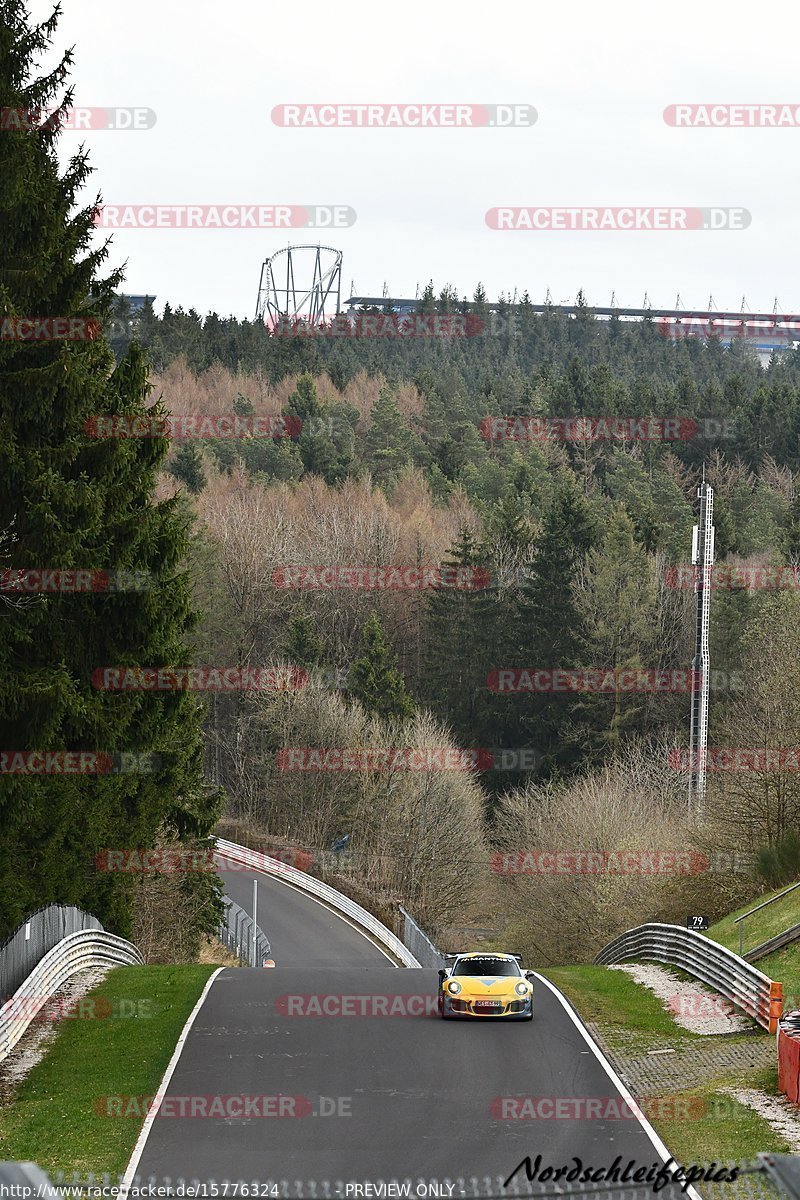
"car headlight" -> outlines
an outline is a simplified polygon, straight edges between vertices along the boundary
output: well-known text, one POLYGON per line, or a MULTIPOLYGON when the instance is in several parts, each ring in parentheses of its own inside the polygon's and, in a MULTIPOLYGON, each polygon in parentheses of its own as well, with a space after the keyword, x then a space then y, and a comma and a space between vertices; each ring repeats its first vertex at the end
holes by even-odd
POLYGON ((529 991, 529 984, 520 981, 516 985, 515 990, 518 996, 526 996, 529 991))
POLYGON ((447 989, 450 993, 454 995, 458 994, 462 990, 460 984, 454 980, 447 983, 447 989))

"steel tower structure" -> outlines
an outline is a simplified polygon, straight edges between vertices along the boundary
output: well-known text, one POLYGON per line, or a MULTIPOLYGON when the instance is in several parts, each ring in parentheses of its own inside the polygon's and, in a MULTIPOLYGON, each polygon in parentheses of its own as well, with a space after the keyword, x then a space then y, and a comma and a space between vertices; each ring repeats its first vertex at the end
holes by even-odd
POLYGON ((277 327, 281 322, 298 320, 309 325, 320 325, 340 311, 342 252, 330 247, 318 245, 297 245, 284 248, 267 258, 262 265, 255 319, 271 328, 277 327))
POLYGON ((709 695, 710 682, 709 637, 711 586, 711 571, 714 561, 715 529, 713 523, 713 489, 703 480, 698 492, 700 503, 699 524, 693 528, 692 562, 696 569, 695 589, 696 613, 695 654, 692 665, 692 690, 691 694, 689 804, 690 815, 697 816, 701 814, 705 798, 709 695))

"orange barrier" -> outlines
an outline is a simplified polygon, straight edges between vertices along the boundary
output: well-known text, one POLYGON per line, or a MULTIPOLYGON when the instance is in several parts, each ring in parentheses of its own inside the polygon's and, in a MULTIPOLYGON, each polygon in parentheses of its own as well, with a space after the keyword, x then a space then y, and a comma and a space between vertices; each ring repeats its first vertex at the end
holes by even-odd
POLYGON ((774 1034, 778 1029, 783 1010, 783 995, 782 982, 770 982, 769 1009, 769 1021, 768 1030, 770 1034, 774 1034))
POLYGON ((789 1034, 781 1027, 778 1032, 779 1090, 789 1098, 794 1104, 800 1104, 800 1037, 789 1034))

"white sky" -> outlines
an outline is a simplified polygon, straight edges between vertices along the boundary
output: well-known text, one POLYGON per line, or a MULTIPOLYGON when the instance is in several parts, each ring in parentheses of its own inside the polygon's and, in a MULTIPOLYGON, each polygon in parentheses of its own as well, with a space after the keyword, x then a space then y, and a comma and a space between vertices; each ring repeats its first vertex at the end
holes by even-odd
MULTIPOLYGON (((800 40, 800 6, 781 0, 765 8, 740 0, 719 5, 572 0, 546 5, 530 0, 491 5, 479 0, 440 0, 423 4, 248 0, 133 0, 125 5, 66 0, 57 45, 75 45, 76 104, 145 106, 157 111, 157 123, 151 131, 64 133, 60 143, 65 153, 84 138, 106 203, 347 204, 359 214, 354 227, 325 234, 263 230, 129 230, 114 234, 113 263, 128 261, 126 291, 157 293, 157 302, 252 317, 262 259, 288 243, 323 240, 344 250, 343 294, 380 294, 386 280, 391 295, 411 295, 429 279, 471 294, 480 279, 490 295, 528 288, 533 299, 572 300, 581 286, 592 303, 641 305, 646 290, 653 306, 673 306, 678 290, 686 307, 705 307, 711 292, 718 308, 771 309, 776 294, 783 312, 800 312, 797 206, 800 129, 675 129, 664 125, 663 109, 675 102, 800 104, 797 51, 800 40), (485 227, 485 212, 495 205, 741 205, 753 214, 748 230, 727 232, 497 232, 485 227), (285 129, 271 124, 273 105, 297 102, 415 102, 532 103, 540 115, 535 127, 508 129, 285 129)), ((50 5, 32 0, 32 15, 42 17, 50 5)))

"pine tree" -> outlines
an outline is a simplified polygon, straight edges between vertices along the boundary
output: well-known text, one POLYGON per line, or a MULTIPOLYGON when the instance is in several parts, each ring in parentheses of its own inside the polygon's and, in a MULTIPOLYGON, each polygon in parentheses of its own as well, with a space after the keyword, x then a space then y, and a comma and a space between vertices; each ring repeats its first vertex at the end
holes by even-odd
POLYGON ((300 607, 289 620, 285 650, 286 657, 291 664, 300 667, 307 668, 319 665, 324 657, 324 646, 322 640, 317 634, 312 616, 300 607))
POLYGON ((168 469, 177 480, 185 485, 190 493, 197 494, 203 490, 207 481, 203 463, 203 454, 197 445, 191 442, 186 442, 179 446, 168 469))
MULTIPOLYGON (((631 670, 655 668, 660 665, 641 656, 657 649, 653 644, 653 633, 656 628, 656 598, 648 559, 643 547, 635 541, 633 522, 620 504, 610 515, 602 545, 593 547, 587 554, 578 606, 586 624, 591 666, 606 670, 631 670)), ((616 747, 623 732, 631 727, 646 707, 646 697, 626 696, 616 689, 610 697, 588 702, 586 709, 603 715, 607 739, 616 747)))
POLYGON ((288 402, 288 412, 299 417, 304 423, 320 416, 322 406, 317 393, 313 377, 307 373, 303 373, 298 378, 295 390, 290 396, 288 402))
POLYGON ((405 419, 398 410, 395 399, 388 387, 382 387, 371 411, 371 425, 364 440, 366 456, 376 482, 382 484, 393 482, 400 469, 413 461, 418 439, 411 432, 405 419))
MULTIPOLYGON (((98 415, 144 416, 149 389, 145 361, 134 343, 118 367, 103 335, 88 339, 24 342, 0 338, 0 529, 13 529, 12 569, 44 568, 134 572, 148 583, 143 590, 46 594, 4 611, 0 627, 0 747, 24 751, 142 752, 159 756, 153 773, 0 775, 0 939, 28 913, 49 902, 75 903, 95 913, 111 930, 128 931, 130 912, 125 877, 96 871, 93 859, 102 849, 148 846, 161 826, 173 827, 182 838, 205 837, 215 821, 219 804, 203 786, 200 706, 190 693, 159 691, 108 692, 93 685, 93 673, 107 666, 187 666, 189 633, 195 620, 184 562, 191 522, 182 498, 154 503, 156 473, 168 450, 166 439, 91 437, 86 423, 98 415)), ((106 323, 120 274, 97 275, 107 251, 89 249, 95 210, 76 208, 76 198, 90 171, 84 154, 74 156, 61 174, 56 155, 57 120, 36 129, 3 132, 0 142, 0 312, 5 317, 65 317, 106 323)), ((26 111, 72 104, 71 91, 59 98, 71 61, 69 53, 47 76, 35 77, 35 64, 50 51, 59 11, 41 25, 32 25, 22 0, 0 0, 0 108, 26 111)))
MULTIPOLYGON (((532 556, 519 609, 516 643, 518 662, 511 665, 534 669, 570 669, 586 666, 587 640, 586 624, 575 600, 575 584, 579 565, 597 540, 596 523, 588 503, 581 495, 572 474, 564 473, 545 512, 542 532, 532 556)), ((575 702, 573 694, 535 695, 520 698, 520 709, 525 715, 525 727, 550 766, 560 762, 568 762, 576 757, 576 749, 566 736, 575 702)))
MULTIPOLYGON (((460 740, 467 742, 475 736, 478 712, 485 690, 489 663, 480 648, 485 632, 485 601, 481 604, 481 589, 460 588, 444 585, 431 591, 428 595, 425 636, 426 647, 424 673, 420 688, 426 704, 452 726, 460 740)), ((465 526, 442 567, 443 574, 465 568, 484 568, 481 554, 469 530, 465 526)))
POLYGON ((312 375, 305 373, 298 378, 296 389, 289 397, 288 412, 302 420, 302 429, 297 443, 304 471, 321 476, 330 485, 335 486, 355 472, 355 427, 359 412, 351 406, 342 404, 326 406, 320 401, 312 375))
POLYGON ((397 658, 392 652, 377 614, 373 611, 362 629, 360 655, 351 663, 348 680, 348 693, 360 702, 367 711, 385 718, 406 718, 414 713, 414 703, 407 691, 402 677, 397 667, 397 658))

